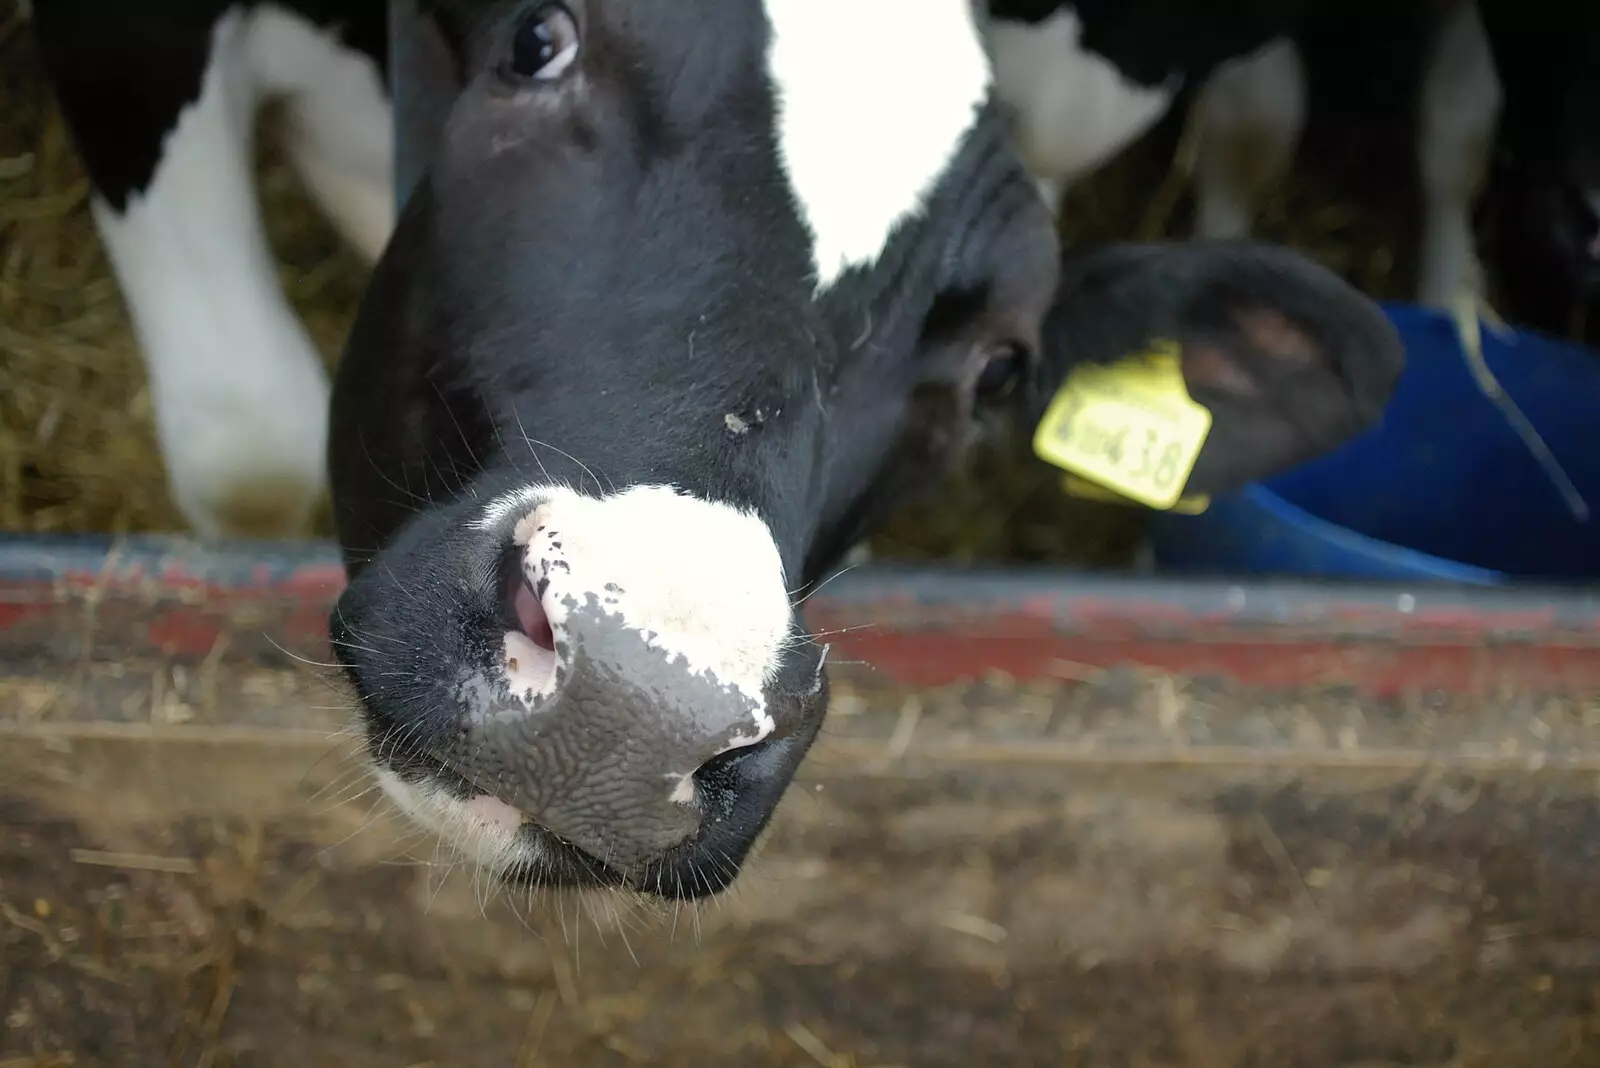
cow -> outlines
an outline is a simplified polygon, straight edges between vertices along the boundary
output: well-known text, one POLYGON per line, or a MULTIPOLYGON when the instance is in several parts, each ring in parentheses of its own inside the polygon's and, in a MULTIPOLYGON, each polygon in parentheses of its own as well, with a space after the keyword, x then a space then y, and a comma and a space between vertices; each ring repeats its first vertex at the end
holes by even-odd
POLYGON ((1090 173, 1151 128, 1169 111, 1184 90, 1204 84, 1223 68, 1257 57, 1269 71, 1296 62, 1286 39, 1311 0, 1231 0, 1227 3, 1191 4, 1160 0, 987 0, 984 38, 994 67, 998 96, 1011 115, 1018 147, 1046 202, 1056 207, 1067 185, 1090 173))
MULTIPOLYGON (((1378 417, 1403 363, 1398 337, 1371 300, 1293 251, 1241 241, 1065 248, 1014 149, 970 0, 420 0, 411 32, 422 60, 402 81, 433 95, 415 110, 429 157, 392 226, 351 206, 393 175, 371 157, 311 155, 349 180, 335 216, 382 247, 332 385, 325 455, 347 584, 329 618, 330 641, 358 700, 372 772, 398 808, 511 884, 628 887, 670 898, 698 898, 730 886, 820 728, 827 707, 826 642, 804 624, 803 599, 888 513, 937 485, 982 436, 1032 426, 1073 366, 1113 363, 1161 338, 1176 344, 1186 388, 1214 417, 1187 488, 1216 493, 1324 452, 1378 417)), ((271 305, 243 167, 243 103, 287 86, 306 109, 360 100, 333 130, 380 110, 382 49, 351 48, 355 5, 249 4, 154 8, 49 0, 36 13, 68 116, 90 162, 108 240, 171 253, 130 258, 130 288, 201 312, 218 277, 246 279, 261 306, 271 305), (122 136, 146 146, 145 163, 110 186, 122 136), (88 34, 67 17, 90 7, 109 19, 88 34)), ((323 387, 308 374, 249 385, 260 414, 304 420, 291 453, 320 440, 309 414, 323 387)), ((185 340, 187 359, 227 355, 231 340, 214 331, 215 351, 185 340)))
POLYGON ((290 3, 189 0, 140 4, 103 0, 36 0, 30 14, 42 64, 91 181, 91 209, 146 365, 157 434, 174 503, 189 526, 203 537, 304 535, 324 493, 329 385, 321 357, 287 300, 263 230, 252 167, 252 133, 259 108, 269 98, 285 102, 288 153, 309 191, 349 245, 368 262, 376 261, 392 230, 394 211, 392 123, 386 81, 385 0, 294 0, 290 3))
POLYGON ((1445 309, 1462 296, 1482 298, 1484 278, 1472 225, 1474 206, 1488 175, 1503 92, 1475 0, 1455 0, 1399 6, 1372 0, 1365 4, 1320 4, 1301 11, 1288 32, 1250 54, 1222 64, 1198 98, 1200 133, 1196 173, 1196 231, 1208 237, 1236 237, 1248 234, 1264 197, 1288 169, 1306 122, 1308 103, 1306 52, 1312 52, 1335 92, 1362 97, 1358 102, 1341 101, 1347 109, 1365 117, 1415 107, 1416 166, 1423 208, 1414 296, 1422 304, 1445 309))
POLYGON ((1215 416, 1189 486, 1214 493, 1316 454, 1368 424, 1384 405, 1403 357, 1396 335, 1372 302, 1298 253, 1242 242, 1061 249, 1049 214, 1012 148, 969 0, 746 0, 477 3, 449 0, 420 7, 452 84, 426 171, 410 195, 367 291, 333 385, 330 466, 335 515, 350 581, 329 621, 336 648, 362 704, 378 779, 400 807, 512 883, 625 887, 678 899, 710 894, 732 883, 818 731, 827 706, 826 643, 804 625, 803 598, 891 510, 936 486, 974 440, 1007 422, 1030 428, 1071 365, 1114 361, 1162 336, 1177 341, 1188 388, 1215 416))
POLYGON ((1196 92, 1196 233, 1210 238, 1249 234, 1262 199, 1291 163, 1307 114, 1307 44, 1341 67, 1340 91, 1387 97, 1378 107, 1417 110, 1417 165, 1424 205, 1416 300, 1444 307, 1463 294, 1481 297, 1484 286, 1473 233, 1474 204, 1488 185, 1492 203, 1507 204, 1483 242, 1518 318, 1538 328, 1561 329, 1571 304, 1593 299, 1600 254, 1595 238, 1600 209, 1600 73, 1600 21, 1591 4, 1563 3, 1534 19, 1505 0, 1451 0, 1417 5, 1240 2, 1200 6, 1157 0, 991 0, 988 39, 1002 97, 1012 111, 1020 148, 1048 202, 1056 205, 1066 184, 1089 173, 1154 125, 1188 87, 1196 92), (1376 87, 1367 85, 1374 62, 1382 69, 1376 87))

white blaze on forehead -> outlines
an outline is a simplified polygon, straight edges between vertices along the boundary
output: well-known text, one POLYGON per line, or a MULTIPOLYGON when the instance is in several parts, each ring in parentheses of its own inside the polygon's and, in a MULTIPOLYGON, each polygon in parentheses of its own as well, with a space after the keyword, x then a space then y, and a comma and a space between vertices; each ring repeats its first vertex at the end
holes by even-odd
POLYGON ((779 149, 804 220, 812 235, 818 289, 827 288, 848 268, 874 263, 900 221, 916 213, 950 163, 988 96, 990 71, 974 20, 971 0, 763 0, 771 30, 767 65, 777 99, 779 149))
MULTIPOLYGON (((541 601, 552 628, 560 632, 572 601, 581 606, 592 596, 601 609, 670 657, 682 657, 690 672, 712 674, 721 685, 732 685, 757 704, 755 741, 772 730, 771 718, 764 710, 762 692, 776 670, 787 636, 791 611, 781 558, 771 532, 759 517, 723 503, 700 499, 667 486, 641 485, 599 499, 558 487, 539 487, 536 504, 517 525, 513 540, 527 547, 525 570, 531 579, 549 580, 541 601)), ((503 514, 504 503, 495 502, 489 512, 503 514)))

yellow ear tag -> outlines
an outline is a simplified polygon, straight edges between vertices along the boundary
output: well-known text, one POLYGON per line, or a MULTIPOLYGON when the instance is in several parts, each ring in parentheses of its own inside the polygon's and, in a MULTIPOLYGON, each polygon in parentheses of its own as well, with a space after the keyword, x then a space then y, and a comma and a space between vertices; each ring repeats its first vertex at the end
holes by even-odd
POLYGON ((1183 379, 1177 344, 1163 340, 1144 353, 1132 355, 1111 366, 1085 365, 1071 373, 1047 409, 1034 434, 1036 455, 1081 479, 1156 510, 1171 510, 1182 501, 1186 510, 1202 511, 1208 501, 1200 497, 1182 499, 1182 492, 1211 427, 1211 412, 1190 398, 1183 379))

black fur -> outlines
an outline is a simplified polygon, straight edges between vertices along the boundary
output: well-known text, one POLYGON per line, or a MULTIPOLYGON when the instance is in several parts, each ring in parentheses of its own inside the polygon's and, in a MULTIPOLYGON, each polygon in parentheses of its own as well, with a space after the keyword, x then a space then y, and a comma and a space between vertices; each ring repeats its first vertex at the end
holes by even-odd
MULTIPOLYGON (((1600 6, 1586 0, 1552 0, 1535 11, 1507 0, 1479 0, 1479 6, 1505 96, 1493 177, 1483 211, 1487 231, 1486 248, 1498 270, 1504 312, 1519 321, 1553 333, 1566 334, 1575 306, 1600 307, 1600 259, 1589 248, 1600 234, 1600 217, 1582 195, 1600 193, 1600 6)), ((1588 339, 1600 340, 1600 315, 1589 315, 1588 339)))
MULTIPOLYGON (((1167 331, 1183 340, 1195 391, 1215 404, 1220 425, 1203 461, 1207 487, 1222 488, 1325 447, 1377 415, 1400 363, 1399 344, 1368 301, 1290 252, 1252 246, 1117 248, 1071 257, 1063 279, 1050 219, 1007 144, 998 114, 988 109, 934 190, 924 216, 900 228, 880 257, 813 300, 808 241, 775 151, 772 91, 762 69, 767 28, 758 5, 722 0, 693 6, 597 0, 574 7, 583 27, 582 92, 570 86, 519 94, 495 75, 517 6, 450 4, 464 86, 438 138, 438 151, 377 271, 345 353, 335 394, 331 455, 336 517, 352 581, 332 620, 341 655, 364 698, 377 751, 399 765, 463 723, 446 685, 461 668, 482 664, 507 624, 501 570, 510 531, 469 528, 487 500, 512 487, 563 482, 598 494, 634 484, 670 482, 696 495, 753 509, 772 529, 790 579, 815 582, 886 513, 940 479, 984 428, 1012 415, 1025 427, 1072 364, 1112 358, 1167 331), (1016 388, 979 390, 989 358, 1021 353, 1016 388)), ((795 732, 714 760, 696 776, 708 812, 698 836, 638 871, 617 871, 544 835, 549 865, 519 878, 632 886, 689 897, 727 885, 821 724, 825 701, 814 701, 795 732)), ((801 640, 786 654, 784 692, 797 694, 819 667, 817 646, 801 640)))

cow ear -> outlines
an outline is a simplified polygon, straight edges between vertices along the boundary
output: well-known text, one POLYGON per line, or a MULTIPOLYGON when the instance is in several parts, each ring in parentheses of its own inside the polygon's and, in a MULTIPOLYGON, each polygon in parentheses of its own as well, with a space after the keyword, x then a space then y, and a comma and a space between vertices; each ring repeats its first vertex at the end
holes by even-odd
MULTIPOLYGON (((1252 243, 1199 241, 1182 244, 1117 245, 1068 256, 1042 341, 1045 384, 1053 388, 1079 363, 1111 364, 1164 338, 1178 344, 1185 381, 1191 396, 1213 413, 1212 427, 1185 489, 1194 495, 1223 492, 1299 464, 1329 450, 1373 424, 1387 404, 1405 360, 1399 336, 1375 303, 1332 273, 1287 248, 1252 243)), ((1051 389, 1035 394, 1041 407, 1051 389)))

